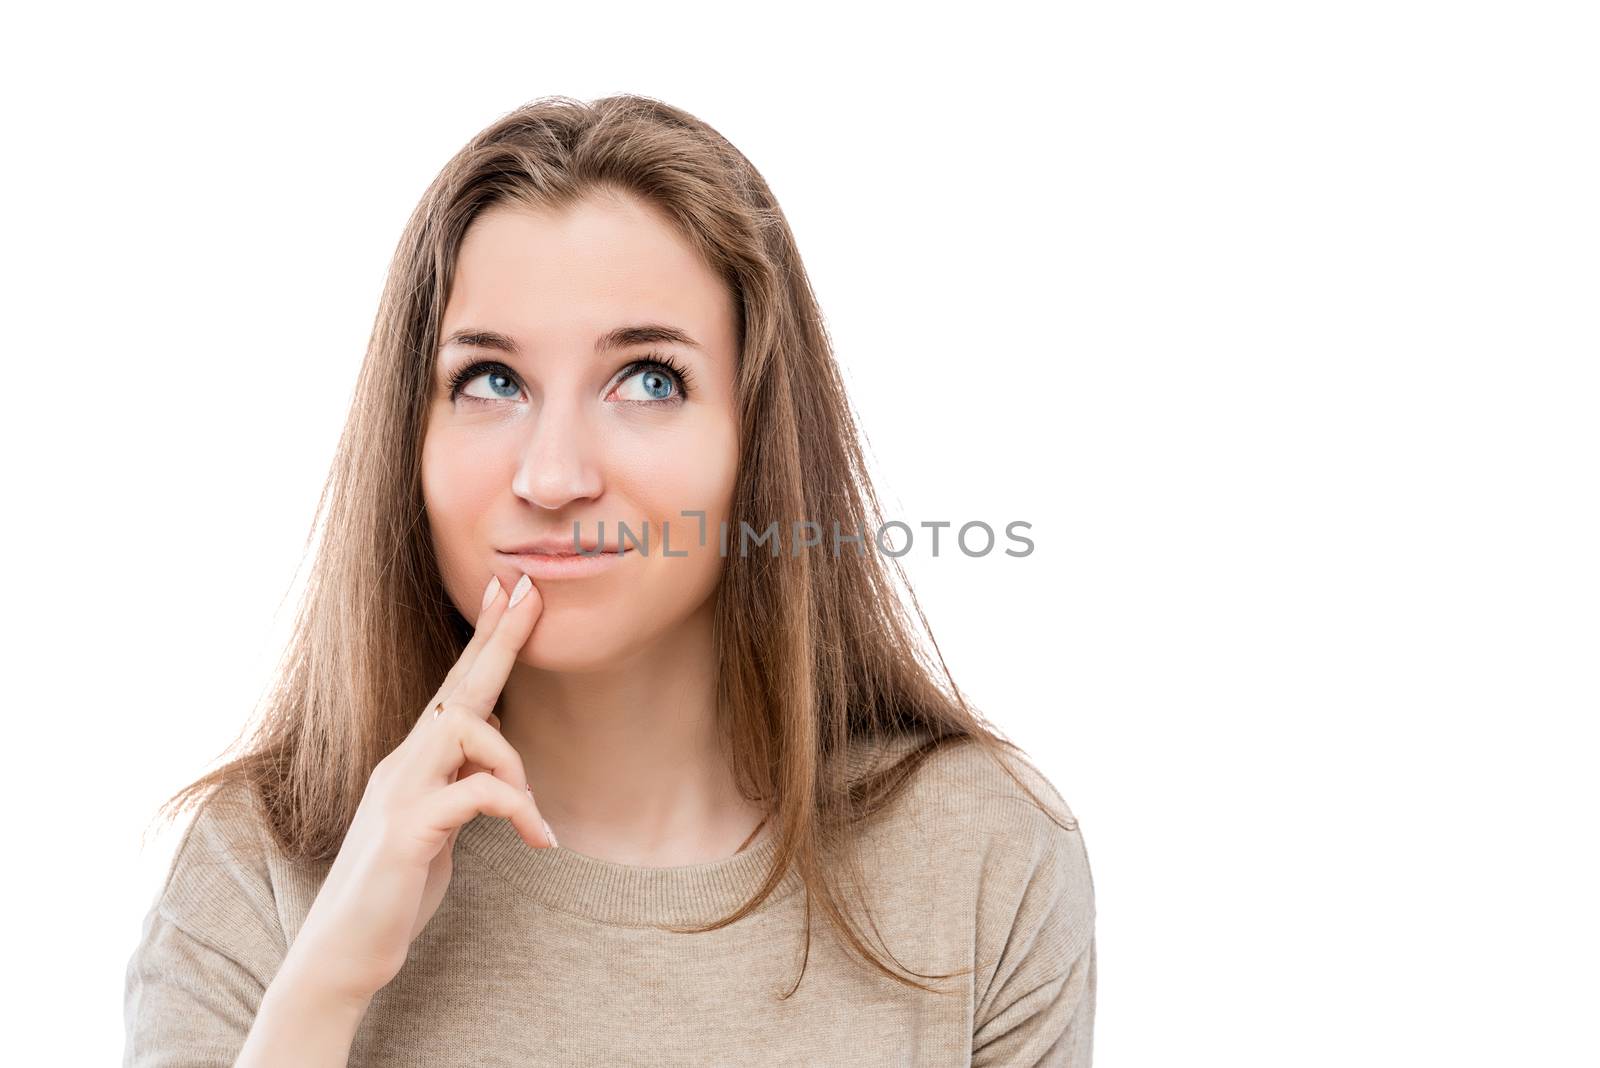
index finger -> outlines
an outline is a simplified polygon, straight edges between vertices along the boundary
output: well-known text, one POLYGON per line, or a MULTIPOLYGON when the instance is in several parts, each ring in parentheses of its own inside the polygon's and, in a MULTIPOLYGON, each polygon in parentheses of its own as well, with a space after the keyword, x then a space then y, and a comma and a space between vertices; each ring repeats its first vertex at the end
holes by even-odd
POLYGON ((509 602, 479 653, 467 669, 465 676, 451 695, 451 703, 459 705, 486 719, 491 714, 518 653, 527 640, 542 611, 542 596, 525 573, 512 591, 513 605, 509 602))
POLYGON ((485 590, 482 606, 475 622, 472 636, 450 668, 429 704, 430 709, 438 701, 450 696, 470 669, 504 614, 508 599, 503 584, 492 572, 485 590))

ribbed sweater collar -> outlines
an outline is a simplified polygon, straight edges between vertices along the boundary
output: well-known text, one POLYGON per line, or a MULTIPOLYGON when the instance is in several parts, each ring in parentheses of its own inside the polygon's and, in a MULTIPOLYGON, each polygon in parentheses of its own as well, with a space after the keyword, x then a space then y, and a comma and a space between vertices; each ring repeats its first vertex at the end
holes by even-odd
MULTIPOLYGON (((547 849, 530 847, 507 819, 480 814, 462 827, 456 846, 467 850, 516 887, 547 907, 615 925, 700 924, 727 916, 749 899, 762 884, 777 854, 777 831, 771 820, 742 852, 712 862, 670 867, 631 866, 593 857, 562 847, 547 849)), ((792 894, 803 882, 792 868, 762 908, 792 894)))

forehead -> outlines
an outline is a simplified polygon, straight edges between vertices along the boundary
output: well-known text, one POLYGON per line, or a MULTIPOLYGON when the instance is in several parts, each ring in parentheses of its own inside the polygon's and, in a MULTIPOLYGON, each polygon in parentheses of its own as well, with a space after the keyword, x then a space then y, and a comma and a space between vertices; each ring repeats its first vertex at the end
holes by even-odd
POLYGON ((445 330, 465 322, 538 336, 549 332, 607 330, 620 318, 670 321, 703 338, 731 342, 733 309, 729 288, 664 218, 643 202, 631 197, 587 198, 561 211, 539 210, 519 205, 496 205, 475 218, 462 239, 445 314, 445 330))

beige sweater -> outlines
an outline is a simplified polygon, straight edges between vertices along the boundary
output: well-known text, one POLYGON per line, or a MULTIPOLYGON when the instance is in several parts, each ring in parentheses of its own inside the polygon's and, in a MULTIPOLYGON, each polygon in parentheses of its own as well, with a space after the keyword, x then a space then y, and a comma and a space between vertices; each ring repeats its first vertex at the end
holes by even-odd
MULTIPOLYGON (((1090 1065, 1096 990, 1093 885, 1082 835, 1056 826, 980 750, 961 746, 932 757, 898 799, 858 837, 872 919, 896 959, 920 972, 975 971, 941 982, 955 994, 928 994, 894 982, 848 957, 816 908, 803 981, 787 1001, 804 953, 805 894, 794 870, 758 912, 710 934, 678 934, 651 927, 658 922, 702 922, 726 915, 758 886, 777 849, 770 822, 744 851, 715 862, 670 868, 629 867, 564 849, 531 849, 505 819, 479 815, 458 836, 450 888, 395 979, 374 997, 354 1039, 349 1065, 401 1068, 552 1065, 905 1065, 920 1068, 961 1065, 1090 1065)), ((328 868, 290 864, 270 848, 253 860, 240 843, 265 841, 240 794, 224 791, 203 808, 184 833, 125 971, 125 1068, 232 1065, 263 997, 328 868)), ((1019 774, 1070 824, 1071 810, 1031 764, 1012 761, 1019 774)))

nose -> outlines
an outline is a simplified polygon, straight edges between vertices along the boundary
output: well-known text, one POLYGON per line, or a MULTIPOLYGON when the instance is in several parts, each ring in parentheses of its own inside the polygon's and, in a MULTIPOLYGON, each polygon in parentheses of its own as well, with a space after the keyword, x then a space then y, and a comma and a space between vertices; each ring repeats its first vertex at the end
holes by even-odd
POLYGON ((534 421, 513 481, 513 491, 524 500, 542 508, 557 510, 573 501, 597 496, 602 486, 600 467, 592 445, 590 430, 578 411, 548 399, 534 421))

